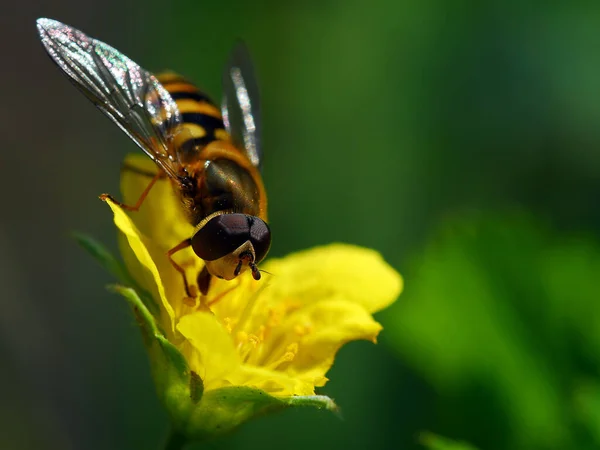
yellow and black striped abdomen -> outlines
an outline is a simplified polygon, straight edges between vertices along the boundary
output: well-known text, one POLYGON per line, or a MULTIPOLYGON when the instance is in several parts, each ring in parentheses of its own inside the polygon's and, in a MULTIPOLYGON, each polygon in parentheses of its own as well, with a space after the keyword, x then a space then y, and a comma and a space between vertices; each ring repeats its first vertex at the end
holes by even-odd
POLYGON ((215 140, 229 140, 229 136, 225 129, 220 109, 212 102, 208 96, 200 91, 196 86, 177 74, 171 73, 166 73, 156 77, 176 102, 182 117, 183 125, 186 130, 185 139, 177 143, 178 147, 191 145, 196 148, 202 148, 215 140))

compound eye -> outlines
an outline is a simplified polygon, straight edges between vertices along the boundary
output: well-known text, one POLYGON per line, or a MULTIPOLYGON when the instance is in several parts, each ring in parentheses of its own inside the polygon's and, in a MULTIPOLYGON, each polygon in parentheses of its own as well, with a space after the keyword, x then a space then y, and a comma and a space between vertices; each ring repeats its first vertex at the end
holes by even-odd
POLYGON ((206 261, 213 261, 228 255, 234 251, 250 238, 250 227, 246 214, 223 214, 212 218, 192 237, 191 242, 194 252, 201 258, 206 261))
POLYGON ((270 248, 271 242, 271 233, 267 224, 261 219, 257 217, 251 217, 250 232, 250 239, 255 251, 256 261, 257 264, 265 258, 270 248))

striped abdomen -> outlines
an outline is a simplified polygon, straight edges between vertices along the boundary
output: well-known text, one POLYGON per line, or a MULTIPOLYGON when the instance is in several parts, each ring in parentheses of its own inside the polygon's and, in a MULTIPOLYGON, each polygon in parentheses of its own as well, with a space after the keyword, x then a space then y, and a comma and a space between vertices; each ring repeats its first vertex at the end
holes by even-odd
POLYGON ((190 222, 195 226, 208 216, 216 212, 223 211, 241 213, 258 217, 266 221, 266 196, 260 174, 257 168, 253 166, 244 152, 234 146, 225 130, 221 112, 207 96, 199 91, 197 87, 180 76, 172 73, 168 73, 156 77, 176 102, 182 118, 184 132, 176 135, 174 140, 177 156, 185 164, 186 174, 197 182, 196 189, 182 198, 190 217, 190 222))
POLYGON ((215 140, 229 140, 229 136, 225 129, 220 109, 203 93, 193 84, 177 74, 167 73, 156 77, 176 102, 181 115, 184 127, 186 131, 182 141, 176 143, 179 147, 202 148, 215 140))

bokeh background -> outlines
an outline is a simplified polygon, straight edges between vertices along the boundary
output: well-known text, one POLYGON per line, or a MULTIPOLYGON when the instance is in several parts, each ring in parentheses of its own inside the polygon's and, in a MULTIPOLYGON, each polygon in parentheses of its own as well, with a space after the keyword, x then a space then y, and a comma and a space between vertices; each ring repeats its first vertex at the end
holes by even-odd
POLYGON ((150 70, 172 69, 192 78, 218 99, 222 66, 235 39, 241 36, 252 50, 262 90, 265 155, 264 177, 270 196, 274 256, 332 241, 344 241, 375 248, 405 276, 406 288, 397 304, 377 316, 385 327, 378 345, 354 343, 341 350, 323 393, 334 397, 343 409, 344 421, 320 411, 289 411, 248 423, 235 434, 205 445, 212 449, 418 449, 420 432, 429 431, 485 449, 600 449, 600 4, 584 1, 543 2, 510 0, 501 2, 426 0, 190 1, 124 0, 40 2, 25 0, 5 4, 0 15, 1 70, 0 235, 0 449, 156 449, 167 434, 167 417, 156 399, 139 333, 124 300, 103 290, 113 280, 68 237, 72 230, 87 232, 116 250, 111 214, 96 196, 105 191, 117 193, 120 162, 135 146, 75 90, 46 56, 36 37, 34 20, 41 16, 57 18, 111 44, 150 70))

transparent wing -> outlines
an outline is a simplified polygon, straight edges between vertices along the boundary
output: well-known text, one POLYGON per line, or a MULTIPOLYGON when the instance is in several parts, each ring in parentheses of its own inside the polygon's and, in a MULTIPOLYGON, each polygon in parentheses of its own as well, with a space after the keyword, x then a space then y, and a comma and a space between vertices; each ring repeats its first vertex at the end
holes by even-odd
POLYGON ((245 150, 248 157, 254 166, 260 167, 262 154, 261 143, 261 124, 259 90, 255 77, 252 62, 246 46, 238 41, 232 52, 228 63, 225 68, 223 76, 223 90, 222 113, 225 126, 235 144, 240 148, 245 150))
POLYGON ((181 117, 175 102, 155 77, 120 52, 104 43, 90 37, 80 31, 54 20, 42 18, 37 20, 38 33, 47 52, 54 61, 69 77, 74 84, 102 111, 111 119, 149 156, 171 177, 179 179, 178 171, 179 167, 170 144, 180 127, 181 117))

